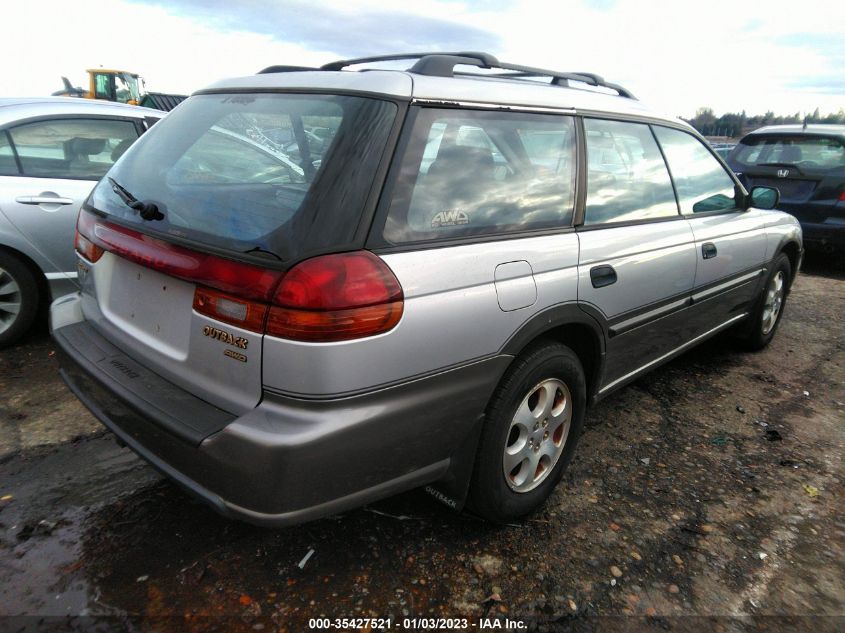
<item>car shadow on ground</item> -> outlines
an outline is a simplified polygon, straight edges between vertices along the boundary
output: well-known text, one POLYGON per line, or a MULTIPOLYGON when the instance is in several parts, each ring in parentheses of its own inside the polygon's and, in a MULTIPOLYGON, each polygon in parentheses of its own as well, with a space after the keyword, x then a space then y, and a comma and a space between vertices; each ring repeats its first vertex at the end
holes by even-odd
POLYGON ((810 275, 826 277, 841 280, 845 280, 845 254, 837 255, 811 251, 806 251, 804 259, 801 268, 801 273, 810 275))

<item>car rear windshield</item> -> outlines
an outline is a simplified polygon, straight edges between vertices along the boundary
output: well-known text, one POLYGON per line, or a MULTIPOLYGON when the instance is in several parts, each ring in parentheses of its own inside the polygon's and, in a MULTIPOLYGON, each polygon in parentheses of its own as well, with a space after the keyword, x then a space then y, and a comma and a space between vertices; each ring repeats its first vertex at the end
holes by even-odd
POLYGON ((145 232, 162 234, 239 253, 269 253, 282 260, 295 259, 307 253, 352 243, 398 108, 393 102, 360 97, 316 94, 243 94, 202 94, 189 99, 144 135, 96 187, 88 203, 94 208, 127 223, 139 224, 145 232), (134 199, 155 206, 164 218, 146 221, 130 205, 134 199))
POLYGON ((801 135, 767 136, 760 135, 748 137, 742 140, 731 157, 732 161, 748 166, 796 166, 806 170, 825 170, 845 167, 845 145, 837 138, 801 135))

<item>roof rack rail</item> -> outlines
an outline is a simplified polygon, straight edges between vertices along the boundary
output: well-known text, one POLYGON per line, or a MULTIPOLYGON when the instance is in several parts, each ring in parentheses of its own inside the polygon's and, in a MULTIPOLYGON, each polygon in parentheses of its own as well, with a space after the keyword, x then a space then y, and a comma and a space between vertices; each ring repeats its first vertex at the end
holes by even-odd
POLYGON ((266 74, 286 72, 313 71, 320 70, 319 68, 313 67, 289 65, 274 65, 264 68, 256 74, 266 74))
POLYGON ((426 52, 419 53, 393 54, 340 60, 326 64, 320 67, 321 70, 336 71, 352 65, 356 65, 384 61, 408 60, 415 59, 420 60, 431 57, 440 56, 458 58, 465 58, 455 63, 463 65, 475 65, 481 67, 495 67, 499 61, 492 55, 481 52, 426 52))
POLYGON ((477 77, 481 76, 510 79, 523 79, 533 77, 549 77, 552 85, 570 87, 570 80, 591 86, 605 88, 616 92, 620 97, 636 99, 632 93, 620 85, 605 81, 601 76, 587 72, 563 72, 502 62, 492 55, 484 52, 464 51, 462 52, 436 52, 393 54, 340 60, 322 65, 319 69, 295 66, 270 66, 259 73, 288 72, 306 70, 338 71, 350 66, 384 61, 417 60, 408 71, 417 74, 432 76, 449 77, 457 75, 477 77), (477 73, 455 72, 455 66, 474 66, 478 68, 511 71, 506 73, 483 75, 477 73))
MULTIPOLYGON (((636 99, 632 93, 620 85, 606 81, 600 76, 593 73, 583 72, 563 72, 503 62, 496 62, 488 65, 478 64, 471 64, 486 68, 513 71, 512 73, 502 73, 501 77, 521 78, 532 77, 549 77, 553 85, 569 87, 569 81, 574 81, 597 87, 607 88, 616 92, 619 96, 631 99, 636 99)), ((464 64, 464 62, 447 54, 438 54, 437 57, 446 58, 437 60, 436 65, 426 61, 426 58, 421 59, 409 71, 421 74, 434 74, 429 71, 436 67, 439 76, 454 76, 454 66, 464 64)))
POLYGON ((502 79, 524 79, 534 77, 549 77, 552 85, 567 87, 571 87, 570 80, 594 86, 607 88, 616 91, 620 96, 632 99, 636 99, 631 92, 620 85, 605 81, 601 76, 592 73, 580 72, 541 71, 536 69, 531 72, 524 71, 481 75, 469 72, 453 72, 454 75, 473 77, 481 76, 502 79))

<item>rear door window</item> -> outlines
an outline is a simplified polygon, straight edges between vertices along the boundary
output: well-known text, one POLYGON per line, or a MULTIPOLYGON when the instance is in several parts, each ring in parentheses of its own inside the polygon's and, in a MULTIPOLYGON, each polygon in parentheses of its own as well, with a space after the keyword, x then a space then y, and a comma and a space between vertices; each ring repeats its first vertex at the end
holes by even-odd
POLYGON ((93 180, 99 180, 117 159, 138 137, 137 129, 133 121, 109 119, 67 119, 63 118, 33 122, 12 128, 9 132, 25 176, 93 180))
POLYGON ((420 109, 415 119, 406 151, 401 160, 383 236, 388 242, 399 243, 570 226, 572 220, 575 188, 575 147, 573 118, 565 116, 456 110, 420 109))
POLYGON ((668 162, 677 192, 682 213, 686 214, 735 209, 737 205, 735 183, 723 166, 700 140, 690 134, 679 130, 656 126, 654 130, 668 162))
POLYGON ((610 120, 586 119, 585 124, 588 171, 588 178, 585 224, 598 224, 647 220, 678 216, 678 209, 668 171, 657 144, 648 125, 610 120))

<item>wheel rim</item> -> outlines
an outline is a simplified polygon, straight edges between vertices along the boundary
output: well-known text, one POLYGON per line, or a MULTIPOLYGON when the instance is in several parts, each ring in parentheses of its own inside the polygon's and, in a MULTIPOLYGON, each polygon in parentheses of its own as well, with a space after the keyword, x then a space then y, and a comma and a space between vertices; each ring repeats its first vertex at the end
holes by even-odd
POLYGON ((22 297, 18 283, 6 269, 0 268, 0 334, 11 328, 17 318, 21 308, 22 302, 22 297))
POLYGON ((534 489, 547 479, 561 456, 569 433, 572 417, 572 400, 570 391, 565 383, 557 379, 546 379, 530 389, 519 405, 509 428, 505 443, 503 458, 503 472, 509 487, 516 492, 523 493, 534 489))
POLYGON ((785 275, 780 269, 772 279, 767 287, 761 321, 762 332, 765 336, 770 333, 776 324, 783 305, 785 283, 785 275))

